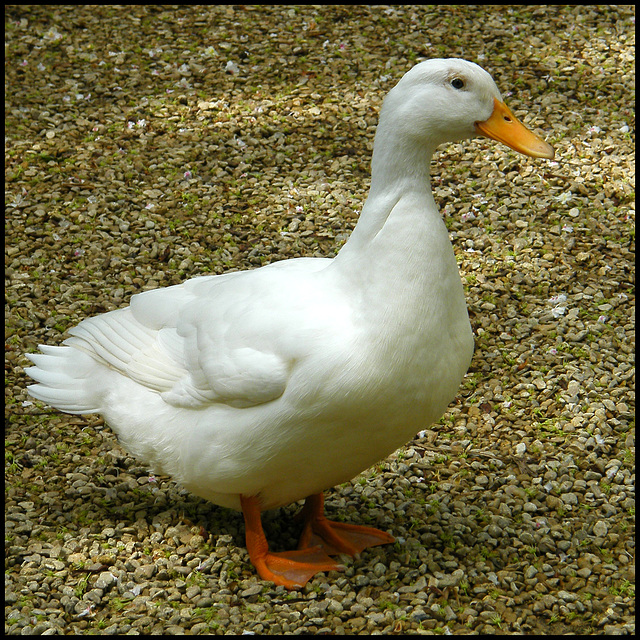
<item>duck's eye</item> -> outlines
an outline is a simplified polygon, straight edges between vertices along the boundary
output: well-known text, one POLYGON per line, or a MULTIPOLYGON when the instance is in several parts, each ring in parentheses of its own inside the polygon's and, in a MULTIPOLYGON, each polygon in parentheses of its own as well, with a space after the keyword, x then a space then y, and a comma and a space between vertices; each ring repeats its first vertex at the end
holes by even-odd
POLYGON ((457 90, 462 89, 464 88, 465 84, 463 80, 459 78, 454 78, 451 82, 451 86, 457 90))

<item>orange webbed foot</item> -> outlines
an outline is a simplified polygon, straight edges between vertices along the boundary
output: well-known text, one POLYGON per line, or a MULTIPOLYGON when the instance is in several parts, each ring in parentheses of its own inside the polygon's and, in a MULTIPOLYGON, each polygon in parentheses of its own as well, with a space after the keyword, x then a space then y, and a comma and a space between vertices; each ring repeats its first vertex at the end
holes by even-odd
POLYGON ((254 497, 240 496, 245 522, 246 542, 251 561, 262 579, 271 581, 288 589, 300 589, 317 573, 325 571, 340 570, 344 568, 329 557, 325 551, 319 546, 311 546, 304 549, 274 553, 270 552, 262 526, 260 512, 260 504, 258 498, 254 497))
POLYGON ((345 568, 333 560, 319 547, 312 547, 304 549, 276 553, 268 552, 262 556, 251 559, 262 579, 271 581, 288 589, 300 589, 317 573, 325 571, 340 570, 345 568))
POLYGON ((367 548, 395 542, 393 536, 383 531, 370 527, 339 522, 329 520, 324 516, 323 499, 322 493, 307 497, 302 514, 305 522, 298 548, 303 549, 318 545, 329 555, 344 553, 354 556, 367 548))

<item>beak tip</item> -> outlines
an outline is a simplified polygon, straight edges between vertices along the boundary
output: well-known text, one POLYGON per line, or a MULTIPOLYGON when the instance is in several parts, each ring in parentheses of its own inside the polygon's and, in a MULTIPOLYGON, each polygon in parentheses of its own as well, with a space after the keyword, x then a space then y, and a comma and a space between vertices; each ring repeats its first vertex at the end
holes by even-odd
POLYGON ((553 147, 542 140, 543 144, 542 146, 541 144, 542 150, 539 157, 541 157, 550 160, 554 160, 555 156, 555 151, 553 147))

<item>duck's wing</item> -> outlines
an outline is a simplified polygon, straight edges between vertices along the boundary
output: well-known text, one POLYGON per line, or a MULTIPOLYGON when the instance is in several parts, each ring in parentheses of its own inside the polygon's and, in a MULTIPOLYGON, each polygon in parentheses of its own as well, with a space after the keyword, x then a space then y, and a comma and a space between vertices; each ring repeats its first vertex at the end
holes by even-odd
MULTIPOLYGON (((71 335, 57 353, 55 348, 47 348, 47 353, 30 355, 35 366, 27 372, 41 384, 53 386, 62 384, 53 359, 66 355, 66 384, 70 392, 73 385, 73 364, 71 348, 89 355, 93 360, 125 377, 159 393, 168 404, 179 407, 202 408, 213 403, 222 403, 236 407, 247 407, 271 401, 281 396, 287 385, 295 357, 288 345, 293 344, 291 334, 299 332, 300 319, 305 316, 305 296, 292 295, 289 287, 300 288, 305 277, 326 265, 326 260, 301 261, 293 260, 290 267, 265 269, 192 279, 183 284, 134 295, 129 307, 85 320, 69 331, 71 335)), ((98 368, 89 386, 99 393, 100 379, 98 368)), ((311 325, 317 315, 310 308, 311 325)))

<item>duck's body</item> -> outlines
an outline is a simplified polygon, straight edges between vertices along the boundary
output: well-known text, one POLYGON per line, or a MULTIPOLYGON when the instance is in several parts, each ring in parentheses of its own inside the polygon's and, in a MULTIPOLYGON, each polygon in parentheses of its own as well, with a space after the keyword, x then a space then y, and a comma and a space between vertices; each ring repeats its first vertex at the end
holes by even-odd
MULTIPOLYGON (((371 192, 353 234, 334 260, 302 258, 275 263, 252 271, 196 278, 182 284, 133 296, 130 307, 82 321, 62 347, 42 347, 44 355, 29 355, 36 366, 27 372, 40 383, 29 388, 32 395, 70 413, 100 412, 126 448, 161 472, 169 474, 194 493, 221 505, 246 511, 248 533, 254 522, 247 513, 291 503, 348 480, 387 455, 441 416, 455 394, 472 356, 473 342, 462 287, 448 233, 431 195, 428 162, 440 142, 474 136, 493 116, 500 95, 489 75, 474 64, 457 60, 437 60, 416 65, 386 98, 375 142, 371 192), (457 99, 458 116, 440 112, 450 94, 457 99), (452 86, 452 78, 463 78, 468 95, 452 86)), ((550 148, 503 140, 530 155, 548 155, 550 148)), ((392 540, 389 535, 368 533, 367 547, 392 540)), ((303 564, 331 568, 325 561, 303 558, 303 564)), ((263 577, 274 579, 269 569, 263 569, 251 554, 263 577)), ((327 550, 342 550, 333 539, 327 550)), ((293 571, 294 582, 303 580, 293 571)))
MULTIPOLYGON (((452 247, 443 253, 425 236, 423 251, 400 256, 409 271, 415 259, 423 263, 417 273, 440 284, 435 291, 390 269, 386 261, 366 266, 353 263, 345 275, 338 260, 301 259, 285 261, 252 271, 193 279, 183 284, 134 296, 130 307, 83 321, 55 354, 56 398, 40 397, 64 410, 76 413, 98 412, 113 426, 123 446, 158 472, 170 475, 192 492, 223 506, 241 509, 239 494, 259 496, 264 510, 287 504, 347 480, 390 453, 440 416, 455 394, 471 358, 473 341, 452 247), (381 271, 375 285, 353 295, 374 270, 381 271), (64 384, 69 404, 60 396, 64 384)), ((443 222, 439 233, 447 237, 443 222)))

